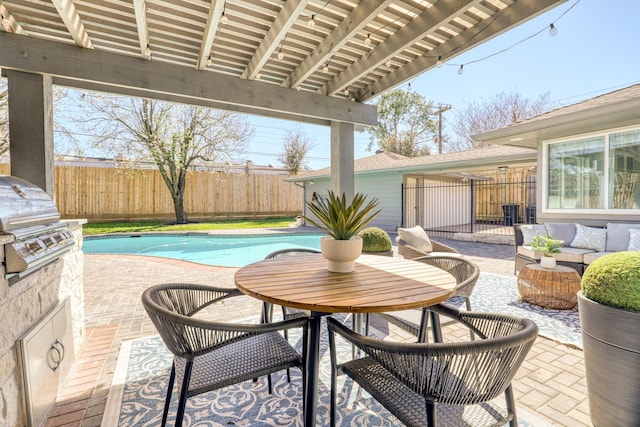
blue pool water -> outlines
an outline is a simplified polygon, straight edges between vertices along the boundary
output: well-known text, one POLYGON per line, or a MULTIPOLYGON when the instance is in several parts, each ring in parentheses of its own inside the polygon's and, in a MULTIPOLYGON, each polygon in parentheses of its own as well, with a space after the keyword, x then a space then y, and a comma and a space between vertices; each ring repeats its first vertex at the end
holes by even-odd
POLYGON ((271 252, 282 249, 300 247, 320 249, 320 234, 286 234, 241 236, 237 235, 229 236, 193 235, 160 234, 145 234, 141 235, 109 236, 85 236, 83 248, 85 253, 94 254, 134 254, 170 258, 195 262, 211 265, 233 267, 240 267, 262 259, 271 252))

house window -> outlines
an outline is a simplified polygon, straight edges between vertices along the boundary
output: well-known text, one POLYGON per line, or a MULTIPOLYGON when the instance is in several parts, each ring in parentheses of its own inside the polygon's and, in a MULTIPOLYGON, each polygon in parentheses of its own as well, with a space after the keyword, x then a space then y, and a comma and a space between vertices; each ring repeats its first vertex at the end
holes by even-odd
POLYGON ((615 209, 640 209, 640 130, 632 130, 634 131, 621 132, 609 135, 609 156, 612 165, 609 180, 609 186, 611 189, 609 201, 610 208, 615 209))
POLYGON ((640 129, 591 136, 581 139, 548 143, 548 177, 547 209, 584 209, 588 210, 601 209, 615 210, 640 209, 640 129))

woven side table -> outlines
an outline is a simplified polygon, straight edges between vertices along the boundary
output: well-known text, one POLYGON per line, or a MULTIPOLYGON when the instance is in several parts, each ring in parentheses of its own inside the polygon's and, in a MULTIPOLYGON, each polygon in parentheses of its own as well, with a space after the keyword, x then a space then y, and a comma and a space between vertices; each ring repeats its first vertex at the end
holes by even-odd
POLYGON ((563 266, 558 266, 554 269, 547 269, 543 268, 538 264, 527 264, 520 272, 517 283, 519 292, 522 300, 545 308, 560 309, 573 309, 577 304, 577 293, 581 287, 581 278, 577 271, 569 267, 563 266))

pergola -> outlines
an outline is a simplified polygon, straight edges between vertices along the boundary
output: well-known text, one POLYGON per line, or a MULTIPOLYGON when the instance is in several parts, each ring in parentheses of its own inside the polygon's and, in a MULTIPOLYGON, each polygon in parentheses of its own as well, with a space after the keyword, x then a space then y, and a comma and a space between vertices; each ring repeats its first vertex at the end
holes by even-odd
POLYGON ((354 127, 376 124, 376 107, 363 103, 567 0, 151 0, 1 0, 0 67, 8 79, 9 99, 11 173, 37 184, 53 195, 53 149, 52 84, 178 102, 321 125, 331 126, 331 186, 334 191, 353 195, 353 155, 354 127))

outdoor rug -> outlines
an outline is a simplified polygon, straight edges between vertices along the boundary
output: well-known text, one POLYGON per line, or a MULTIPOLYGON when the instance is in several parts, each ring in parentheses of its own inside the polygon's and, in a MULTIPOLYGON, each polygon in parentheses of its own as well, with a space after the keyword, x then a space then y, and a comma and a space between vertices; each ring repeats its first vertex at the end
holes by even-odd
MULTIPOLYGON (((266 377, 260 378, 258 382, 249 381, 188 399, 183 426, 215 427, 228 426, 302 426, 302 395, 300 373, 299 369, 291 369, 292 381, 288 384, 285 372, 273 374, 273 394, 268 394, 266 377)), ((126 342, 122 344, 101 427, 156 426, 160 424, 172 357, 158 335, 126 342)), ((552 339, 578 345, 580 332, 576 310, 563 311, 543 309, 520 302, 515 278, 482 272, 472 298, 473 310, 506 312, 533 319, 539 326, 541 334, 552 339)), ((365 392, 341 375, 340 380, 337 419, 338 426, 402 426, 399 421, 365 392)), ((326 332, 321 339, 322 354, 318 398, 317 425, 329 426, 329 400, 330 368, 326 332)), ((549 425, 518 407, 519 426, 538 427, 549 425)), ((173 402, 169 414, 168 426, 174 424, 178 390, 174 389, 173 402)), ((339 346, 338 360, 345 360, 350 356, 351 347, 344 343, 339 346)), ((383 339, 386 333, 372 327, 371 334, 383 339)), ((290 336, 290 341, 300 347, 300 337, 290 336)), ((501 406, 505 400, 501 397, 497 401, 501 406)), ((343 321, 350 324, 350 316, 343 321)))

